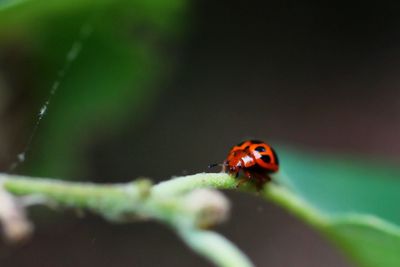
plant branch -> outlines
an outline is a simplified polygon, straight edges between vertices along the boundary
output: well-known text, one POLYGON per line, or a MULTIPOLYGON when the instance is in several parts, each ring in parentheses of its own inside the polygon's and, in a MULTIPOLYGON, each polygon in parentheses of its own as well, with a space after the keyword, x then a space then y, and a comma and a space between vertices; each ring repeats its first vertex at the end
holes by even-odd
MULTIPOLYGON (((193 175, 178 177, 152 186, 151 182, 144 179, 129 183, 121 184, 99 184, 70 182, 48 179, 26 177, 4 174, 0 174, 0 179, 6 191, 16 196, 35 196, 48 200, 48 205, 53 203, 67 207, 88 209, 103 216, 108 219, 119 221, 128 221, 139 218, 149 218, 158 220, 171 226, 191 248, 219 266, 232 267, 253 266, 247 257, 237 248, 226 239, 214 232, 202 230, 202 228, 212 226, 226 219, 229 207, 228 202, 217 192, 210 189, 235 189, 237 181, 225 173, 200 173, 193 175)), ((320 212, 285 187, 275 183, 265 185, 263 192, 259 192, 250 184, 241 187, 240 190, 261 195, 279 204, 305 221, 319 228, 325 225, 326 219, 320 212)))
MULTIPOLYGON (((145 218, 155 219, 170 225, 192 249, 207 258, 218 266, 231 267, 246 267, 252 265, 246 256, 229 241, 216 233, 201 229, 205 227, 210 227, 224 220, 227 216, 229 208, 229 203, 222 194, 214 190, 200 188, 207 187, 207 183, 218 184, 218 175, 211 175, 209 180, 207 174, 198 175, 196 179, 185 179, 177 183, 175 179, 171 180, 171 184, 161 183, 152 187, 151 183, 147 180, 138 180, 134 182, 121 184, 102 184, 70 182, 51 179, 35 178, 4 174, 0 174, 0 179, 2 186, 7 193, 19 197, 31 196, 41 199, 41 204, 56 205, 74 208, 87 209, 113 221, 131 221, 132 219, 145 218), (203 186, 197 182, 205 180, 203 186)), ((233 178, 230 184, 234 185, 233 178)), ((226 183, 232 178, 227 178, 226 183)))
POLYGON ((209 231, 202 231, 192 229, 188 230, 178 230, 177 232, 181 237, 193 250, 207 258, 213 262, 218 266, 231 267, 249 267, 253 266, 250 260, 235 246, 228 240, 224 237, 215 232, 209 231))
MULTIPOLYGON (((245 191, 249 193, 260 194, 265 198, 271 200, 306 222, 317 227, 323 226, 326 222, 326 218, 322 216, 323 212, 310 205, 305 199, 300 198, 297 194, 293 194, 292 190, 287 188, 286 183, 286 178, 281 178, 281 174, 277 173, 273 178, 278 183, 270 183, 265 186, 262 192, 258 192, 254 186, 248 184, 240 187, 240 191, 245 191), (284 186, 281 186, 279 181, 285 179, 284 186)), ((234 189, 236 189, 237 180, 225 173, 199 173, 197 174, 175 178, 171 180, 165 181, 158 184, 153 187, 153 192, 164 194, 182 194, 187 192, 196 188, 234 189)))

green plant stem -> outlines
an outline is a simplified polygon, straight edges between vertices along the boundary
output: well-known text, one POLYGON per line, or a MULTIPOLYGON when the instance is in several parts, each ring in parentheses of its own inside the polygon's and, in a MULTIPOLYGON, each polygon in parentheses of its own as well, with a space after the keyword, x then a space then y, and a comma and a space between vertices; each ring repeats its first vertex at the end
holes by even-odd
POLYGON ((275 185, 270 185, 264 189, 263 194, 264 197, 271 200, 287 210, 291 213, 305 222, 314 226, 317 228, 323 228, 327 223, 327 218, 324 216, 322 211, 318 211, 315 207, 311 206, 307 201, 295 194, 294 194, 284 187, 275 185))
MULTIPOLYGON (((5 190, 15 195, 20 196, 34 195, 46 198, 52 203, 69 207, 89 209, 109 219, 121 221, 135 217, 153 218, 166 223, 173 227, 185 242, 193 249, 219 266, 231 267, 252 266, 248 258, 226 239, 215 233, 198 229, 195 222, 196 214, 182 204, 185 195, 193 190, 201 188, 226 189, 235 189, 237 181, 225 173, 200 173, 198 174, 175 178, 152 186, 148 180, 138 180, 134 182, 123 184, 101 184, 68 182, 51 179, 24 177, 5 174, 0 174, 5 190)), ((320 228, 325 225, 325 219, 320 212, 284 187, 273 183, 266 185, 263 191, 258 193, 252 185, 241 186, 240 190, 261 195, 272 200, 308 223, 320 228)))
POLYGON ((231 267, 250 267, 254 265, 251 262, 243 252, 242 252, 228 240, 222 236, 217 233, 210 231, 202 231, 192 229, 188 230, 178 230, 177 232, 186 243, 192 248, 200 254, 209 259, 213 262, 218 266, 231 267))
POLYGON ((52 179, 33 178, 17 176, 2 175, 4 188, 9 192, 19 196, 35 195, 43 197, 49 200, 49 204, 54 204, 77 208, 88 209, 100 214, 108 218, 121 215, 128 212, 140 212, 141 207, 139 203, 142 203, 149 191, 151 186, 150 182, 143 180, 136 182, 118 185, 101 185, 90 183, 86 183, 68 182, 52 179))
POLYGON ((0 174, 0 179, 5 190, 17 196, 39 196, 48 200, 48 204, 55 204, 75 208, 88 209, 101 215, 108 219, 122 221, 134 217, 153 218, 166 223, 176 230, 179 235, 192 249, 205 257, 218 266, 231 267, 246 267, 253 266, 248 258, 234 245, 219 234, 197 228, 195 220, 196 216, 190 208, 184 205, 185 195, 194 189, 205 187, 234 187, 235 183, 233 179, 226 175, 218 174, 201 174, 174 179, 169 182, 164 182, 152 187, 149 181, 144 180, 123 184, 101 184, 69 182, 49 179, 26 177, 4 174, 0 174))
MULTIPOLYGON (((183 194, 199 188, 231 189, 235 189, 237 181, 230 176, 224 173, 200 173, 193 175, 179 177, 166 181, 162 182, 151 187, 149 182, 145 180, 126 184, 110 185, 101 185, 90 183, 73 183, 50 179, 35 178, 16 176, 11 176, 6 174, 0 175, 0 178, 5 179, 4 185, 5 189, 14 194, 19 195, 40 195, 46 197, 59 204, 79 208, 87 208, 100 213, 113 214, 135 212, 140 211, 140 206, 148 194, 160 199, 183 194)), ((303 199, 299 198, 284 187, 272 183, 267 185, 261 193, 266 198, 270 199, 279 204, 295 215, 312 225, 319 226, 325 222, 325 218, 320 216, 316 218, 316 214, 321 214, 321 212, 317 211, 303 199)), ((250 186, 243 186, 242 190, 255 193, 255 189, 250 186)), ((168 207, 172 203, 167 203, 164 208, 168 207)))
POLYGON ((173 179, 161 182, 153 187, 152 191, 157 194, 168 195, 173 195, 186 193, 194 189, 201 188, 229 189, 235 189, 237 181, 233 178, 225 173, 197 173, 199 174, 189 175, 190 176, 177 177, 173 179))
MULTIPOLYGON (((237 180, 225 173, 198 173, 200 174, 191 175, 177 178, 157 184, 153 187, 153 191, 162 194, 181 194, 200 187, 223 189, 236 189, 237 180)), ((263 197, 277 203, 306 222, 318 227, 325 225, 326 221, 326 218, 321 216, 322 212, 318 211, 305 200, 299 197, 285 187, 275 183, 271 183, 266 185, 261 193, 263 197)), ((245 185, 240 188, 240 190, 252 193, 259 194, 253 186, 249 185, 245 185)))

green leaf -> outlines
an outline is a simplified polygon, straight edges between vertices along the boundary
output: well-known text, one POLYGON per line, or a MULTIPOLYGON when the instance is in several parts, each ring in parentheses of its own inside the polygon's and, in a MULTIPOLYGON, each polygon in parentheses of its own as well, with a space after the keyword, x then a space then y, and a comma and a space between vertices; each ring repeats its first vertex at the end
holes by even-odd
POLYGON ((380 266, 384 267, 399 266, 400 262, 399 250, 400 248, 400 228, 374 216, 362 215, 355 215, 351 216, 345 216, 330 220, 330 225, 327 227, 328 233, 335 242, 341 247, 361 266, 366 266, 371 267, 380 266))
POLYGON ((330 156, 318 153, 312 154, 301 153, 288 150, 283 150, 279 153, 284 171, 277 179, 289 190, 278 191, 273 188, 269 189, 271 197, 307 222, 319 229, 347 254, 358 266, 371 267, 400 267, 400 208, 398 204, 400 200, 400 169, 391 165, 375 160, 361 160, 355 156, 330 156))

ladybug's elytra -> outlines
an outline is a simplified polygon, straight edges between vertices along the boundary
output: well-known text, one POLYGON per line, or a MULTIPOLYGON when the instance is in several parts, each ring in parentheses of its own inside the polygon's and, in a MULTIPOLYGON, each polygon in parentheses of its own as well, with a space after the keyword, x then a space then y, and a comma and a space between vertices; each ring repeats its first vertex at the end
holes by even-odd
MULTIPOLYGON (((232 147, 226 159, 222 165, 223 171, 235 176, 238 177, 241 171, 245 176, 238 182, 237 187, 247 180, 255 182, 259 190, 265 183, 271 180, 270 175, 271 174, 279 170, 279 160, 273 148, 264 142, 256 140, 246 140, 232 147)), ((217 164, 211 165, 216 166, 217 164)))

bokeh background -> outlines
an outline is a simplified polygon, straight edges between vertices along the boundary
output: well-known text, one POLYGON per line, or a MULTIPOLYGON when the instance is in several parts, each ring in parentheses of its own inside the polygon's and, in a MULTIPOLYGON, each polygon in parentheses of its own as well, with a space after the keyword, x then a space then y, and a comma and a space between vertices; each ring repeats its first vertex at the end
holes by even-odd
MULTIPOLYGON (((159 182, 173 176, 206 171, 207 164, 222 161, 231 146, 248 137, 266 140, 276 147, 289 146, 303 150, 377 157, 396 162, 400 149, 397 139, 400 133, 399 83, 400 21, 397 10, 383 5, 351 8, 337 4, 326 6, 307 2, 290 3, 275 1, 245 4, 240 1, 102 1, 97 2, 59 1, 50 4, 37 1, 0 1, 0 171, 8 171, 26 145, 37 122, 39 110, 46 101, 55 81, 60 84, 26 154, 26 159, 12 172, 20 174, 102 182, 123 182, 143 175, 159 182), (75 42, 83 48, 76 59, 70 62, 65 59, 75 42), (86 24, 93 30, 87 39, 80 39, 80 32, 86 24), (59 71, 66 69, 65 76, 60 78, 59 71)), ((89 214, 82 216, 71 211, 57 212, 36 208, 31 212, 37 227, 34 237, 28 243, 18 246, 0 245, 0 266, 210 266, 207 262, 192 252, 166 227, 155 222, 115 225, 89 214)), ((217 229, 234 242, 259 266, 346 267, 351 266, 340 253, 316 232, 272 204, 245 194, 226 192, 233 204, 232 218, 217 229)))

